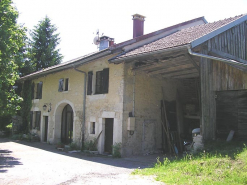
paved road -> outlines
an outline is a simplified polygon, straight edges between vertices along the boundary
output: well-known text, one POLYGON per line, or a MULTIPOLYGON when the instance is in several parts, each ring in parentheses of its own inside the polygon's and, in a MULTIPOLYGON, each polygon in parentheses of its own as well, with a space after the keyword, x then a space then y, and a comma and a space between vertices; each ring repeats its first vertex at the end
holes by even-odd
POLYGON ((144 168, 153 164, 156 160, 156 156, 152 155, 144 157, 143 156, 127 158, 116 159, 109 157, 86 156, 85 154, 77 153, 69 154, 69 153, 56 150, 54 145, 49 145, 45 143, 17 142, 13 142, 6 139, 0 139, 0 184, 36 184, 34 185, 42 184, 46 185, 60 184, 64 185, 87 184, 91 185, 104 184, 108 185, 113 184, 121 185, 124 184, 161 184, 155 181, 152 177, 146 177, 130 175, 133 170, 137 168, 144 168))

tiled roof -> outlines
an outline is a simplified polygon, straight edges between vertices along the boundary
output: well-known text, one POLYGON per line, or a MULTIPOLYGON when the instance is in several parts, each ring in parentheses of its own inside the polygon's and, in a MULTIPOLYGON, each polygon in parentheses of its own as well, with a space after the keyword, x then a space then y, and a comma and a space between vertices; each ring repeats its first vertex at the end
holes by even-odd
POLYGON ((162 38, 150 43, 137 48, 131 51, 125 53, 113 59, 123 59, 126 57, 152 52, 165 49, 179 46, 191 43, 193 41, 204 36, 240 18, 245 15, 241 15, 218 21, 211 23, 203 24, 196 26, 190 27, 176 32, 168 36, 162 38))
POLYGON ((88 58, 89 57, 102 53, 105 51, 107 51, 107 49, 104 50, 93 52, 89 54, 73 59, 66 62, 61 63, 44 69, 42 70, 37 71, 25 76, 22 77, 18 80, 26 80, 26 79, 35 77, 45 74, 49 73, 49 74, 54 72, 55 71, 65 68, 69 68, 69 66, 75 65, 84 60, 88 58))

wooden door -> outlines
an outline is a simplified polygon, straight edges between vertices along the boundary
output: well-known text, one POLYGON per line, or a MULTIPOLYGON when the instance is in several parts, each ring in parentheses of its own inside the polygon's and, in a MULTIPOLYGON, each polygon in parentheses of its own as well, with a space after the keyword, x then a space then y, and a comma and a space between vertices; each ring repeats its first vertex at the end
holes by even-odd
POLYGON ((69 144, 72 143, 73 139, 73 111, 71 106, 70 105, 66 105, 63 110, 62 115, 61 132, 61 142, 65 144, 69 144))
POLYGON ((44 116, 45 124, 44 123, 45 128, 44 133, 44 142, 47 142, 48 128, 48 116, 44 116))
POLYGON ((110 154, 112 153, 113 137, 113 122, 114 122, 113 118, 106 118, 105 121, 105 146, 104 148, 106 153, 110 153, 110 154))

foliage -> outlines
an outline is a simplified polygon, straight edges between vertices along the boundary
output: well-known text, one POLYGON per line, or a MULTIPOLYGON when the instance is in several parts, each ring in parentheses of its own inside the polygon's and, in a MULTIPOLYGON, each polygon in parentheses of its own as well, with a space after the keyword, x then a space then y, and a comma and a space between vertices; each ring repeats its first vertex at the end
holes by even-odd
POLYGON ((113 157, 120 158, 121 158, 121 143, 117 143, 117 142, 112 146, 113 150, 113 157))
POLYGON ((11 115, 6 115, 4 116, 0 116, 1 123, 0 126, 0 130, 2 131, 6 131, 7 130, 6 126, 10 124, 12 120, 11 119, 11 115))
POLYGON ((80 148, 76 143, 72 142, 70 145, 70 148, 68 149, 73 150, 79 150, 80 148))
POLYGON ((180 159, 170 160, 166 157, 162 163, 159 159, 154 167, 141 170, 135 170, 134 174, 151 175, 156 175, 156 180, 164 182, 167 184, 232 184, 247 184, 247 148, 245 144, 240 146, 236 141, 231 143, 217 143, 215 148, 212 147, 212 144, 209 152, 205 151, 199 154, 195 155, 187 155, 180 159), (225 155, 225 148, 229 148, 229 153, 232 157, 225 155), (220 149, 216 146, 220 145, 226 146, 220 149))
POLYGON ((96 139, 92 140, 91 140, 84 142, 84 150, 95 151, 97 151, 97 148, 95 144, 96 139))
POLYGON ((30 125, 29 126, 30 120, 30 110, 32 105, 31 90, 31 81, 27 80, 28 81, 24 81, 23 86, 22 96, 24 100, 21 105, 22 109, 21 107, 22 124, 22 126, 21 130, 26 133, 28 133, 30 125))
POLYGON ((30 42, 30 47, 31 45, 30 52, 30 57, 35 66, 35 71, 38 71, 51 66, 58 64, 62 61, 63 56, 59 53, 59 49, 55 49, 60 42, 59 34, 56 34, 57 29, 54 24, 52 26, 51 21, 47 16, 42 20, 41 20, 31 33, 32 38, 30 42))
POLYGON ((18 13, 15 9, 11 4, 13 2, 10 0, 2 0, 0 3, 0 98, 1 96, 0 103, 0 116, 8 115, 12 115, 16 113, 16 111, 20 109, 19 103, 22 101, 22 98, 17 95, 12 87, 15 83, 18 78, 18 65, 21 65, 21 61, 23 60, 23 53, 25 45, 26 36, 25 33, 25 29, 20 27, 17 23, 18 13))

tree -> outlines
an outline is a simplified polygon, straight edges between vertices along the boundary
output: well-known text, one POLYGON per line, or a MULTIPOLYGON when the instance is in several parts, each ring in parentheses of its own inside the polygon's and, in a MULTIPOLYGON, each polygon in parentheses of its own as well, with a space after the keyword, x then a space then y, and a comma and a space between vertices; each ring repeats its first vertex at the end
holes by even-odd
POLYGON ((0 98, 0 116, 3 116, 15 114, 20 108, 19 104, 23 99, 17 95, 14 90, 13 86, 18 78, 19 77, 18 72, 19 65, 21 65, 21 61, 23 61, 23 51, 25 46, 25 42, 26 38, 25 29, 21 27, 17 24, 18 13, 16 9, 11 5, 13 1, 9 0, 1 0, 0 3, 0 98))
POLYGON ((30 44, 31 50, 31 59, 34 63, 36 66, 36 71, 55 65, 61 63, 63 56, 59 53, 60 49, 56 49, 57 46, 60 42, 59 34, 54 33, 58 30, 57 29, 54 24, 53 26, 51 23, 50 19, 46 16, 43 20, 39 21, 39 23, 34 29, 31 33, 31 37, 32 37, 30 44))

